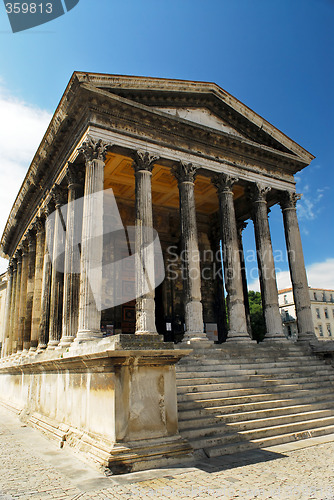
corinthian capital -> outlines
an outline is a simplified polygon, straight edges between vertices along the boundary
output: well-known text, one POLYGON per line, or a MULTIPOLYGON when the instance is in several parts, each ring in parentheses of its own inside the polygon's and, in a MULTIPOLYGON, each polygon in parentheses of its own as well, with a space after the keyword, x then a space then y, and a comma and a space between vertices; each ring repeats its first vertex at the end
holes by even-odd
POLYGON ((83 185, 84 179, 84 174, 81 165, 76 165, 72 163, 68 163, 66 170, 66 179, 67 181, 69 186, 72 185, 80 186, 83 185))
POLYGON ((51 196, 56 208, 57 208, 66 203, 66 191, 60 185, 56 184, 53 188, 51 194, 51 196))
POLYGON ((178 164, 173 167, 172 172, 176 178, 179 183, 186 182, 195 182, 195 180, 197 173, 199 167, 194 166, 192 163, 187 163, 181 160, 178 164))
POLYGON ((285 209, 290 209, 288 208, 296 209, 296 207, 297 201, 301 199, 302 195, 294 192, 284 191, 281 196, 280 203, 282 210, 285 209))
POLYGON ((36 219, 34 221, 33 226, 36 232, 36 233, 40 233, 44 231, 45 229, 45 218, 43 217, 36 217, 36 219))
POLYGON ((133 163, 133 167, 135 171, 136 172, 141 170, 145 170, 151 172, 152 172, 154 165, 155 162, 159 160, 160 157, 142 150, 137 150, 135 153, 135 158, 133 163))
POLYGON ((78 150, 78 151, 84 155, 86 161, 100 160, 104 162, 106 158, 106 154, 108 149, 112 145, 100 139, 96 140, 89 136, 87 136, 86 140, 78 150))
POLYGON ((220 173, 216 175, 212 178, 212 182, 216 188, 218 193, 219 194, 223 192, 227 193, 228 192, 232 192, 233 185, 237 182, 238 182, 239 178, 225 173, 220 173))
POLYGON ((266 202, 266 198, 267 194, 271 191, 271 187, 263 185, 264 184, 258 183, 253 183, 248 190, 248 195, 251 201, 254 202, 266 202))

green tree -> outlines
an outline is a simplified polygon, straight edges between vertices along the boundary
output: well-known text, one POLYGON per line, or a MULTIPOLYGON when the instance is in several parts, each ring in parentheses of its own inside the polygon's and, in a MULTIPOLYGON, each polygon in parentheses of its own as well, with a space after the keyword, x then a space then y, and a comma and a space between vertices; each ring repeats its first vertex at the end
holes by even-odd
POLYGON ((261 294, 258 292, 252 291, 248 291, 249 304, 250 310, 250 315, 251 323, 253 338, 258 341, 263 341, 266 331, 265 323, 263 314, 261 294))

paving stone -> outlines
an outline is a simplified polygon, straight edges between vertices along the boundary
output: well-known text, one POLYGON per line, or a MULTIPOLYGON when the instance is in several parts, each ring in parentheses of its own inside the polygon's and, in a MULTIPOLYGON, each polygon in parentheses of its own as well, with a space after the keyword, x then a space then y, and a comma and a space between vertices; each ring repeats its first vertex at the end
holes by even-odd
POLYGON ((160 499, 181 500, 189 498, 202 500, 216 498, 223 500, 239 499, 246 500, 260 499, 287 500, 334 500, 334 436, 322 440, 316 439, 293 445, 295 449, 277 447, 265 452, 261 450, 208 460, 201 460, 198 464, 180 468, 154 470, 120 476, 107 477, 68 449, 61 449, 30 427, 22 427, 18 418, 0 407, 0 500, 50 500, 123 500, 160 499))

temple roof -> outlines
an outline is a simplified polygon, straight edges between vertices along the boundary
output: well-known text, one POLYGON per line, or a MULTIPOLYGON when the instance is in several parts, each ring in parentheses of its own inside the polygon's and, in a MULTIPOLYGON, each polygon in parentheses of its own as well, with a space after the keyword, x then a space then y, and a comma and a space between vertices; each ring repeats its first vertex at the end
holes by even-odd
POLYGON ((175 140, 183 141, 179 148, 185 147, 198 156, 200 162, 203 149, 208 144, 213 145, 211 158, 225 161, 224 151, 232 155, 232 161, 253 161, 253 165, 271 170, 273 176, 280 172, 293 180, 293 175, 311 162, 314 156, 233 96, 214 83, 171 79, 74 72, 69 82, 29 168, 10 213, 1 241, 2 255, 8 255, 19 241, 20 235, 17 226, 22 224, 23 219, 28 225, 39 202, 55 180, 57 174, 66 162, 84 133, 94 122, 95 117, 105 115, 97 126, 103 128, 107 122, 110 131, 120 123, 121 133, 128 133, 126 127, 133 127, 131 133, 136 135, 140 126, 144 127, 140 137, 149 142, 156 142, 157 134, 165 138, 170 136, 170 144, 176 146, 175 140))

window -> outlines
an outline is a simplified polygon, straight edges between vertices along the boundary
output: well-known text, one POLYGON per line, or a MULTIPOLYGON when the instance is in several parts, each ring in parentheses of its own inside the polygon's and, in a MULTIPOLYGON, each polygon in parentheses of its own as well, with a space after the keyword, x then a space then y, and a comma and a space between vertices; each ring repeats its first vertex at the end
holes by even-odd
POLYGON ((287 296, 288 295, 284 295, 284 304, 287 304, 288 303, 287 296))
POLYGON ((319 320, 320 318, 320 309, 318 308, 316 308, 316 316, 319 320))
POLYGON ((334 301, 333 298, 333 294, 330 294, 330 302, 333 302, 334 301))
POLYGON ((314 294, 314 300, 317 300, 317 295, 315 291, 314 294))
POLYGON ((327 326, 327 332, 328 336, 331 336, 332 335, 331 330, 330 324, 325 325, 327 326))
POLYGON ((326 317, 328 320, 329 316, 328 314, 328 310, 326 307, 324 311, 325 315, 325 319, 326 317))
POLYGON ((334 319, 334 309, 332 310, 333 316, 334 319))
POLYGON ((324 291, 322 294, 323 296, 322 297, 322 301, 324 301, 325 303, 326 299, 326 295, 324 291))
POLYGON ((319 335, 322 336, 323 336, 323 332, 322 325, 320 325, 318 326, 319 330, 319 335))

